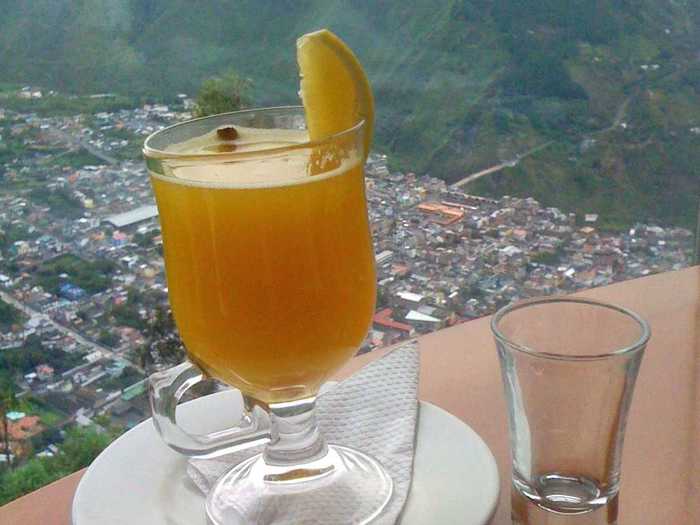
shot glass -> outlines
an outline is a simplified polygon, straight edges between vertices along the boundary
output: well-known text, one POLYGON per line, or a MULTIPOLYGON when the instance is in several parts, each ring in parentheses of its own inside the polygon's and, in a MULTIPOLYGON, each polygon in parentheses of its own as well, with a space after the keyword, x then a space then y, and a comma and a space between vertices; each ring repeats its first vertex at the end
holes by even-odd
POLYGON ((622 307, 586 299, 553 297, 520 302, 503 308, 494 315, 491 325, 498 351, 507 402, 512 460, 512 518, 514 524, 545 525, 564 523, 594 525, 609 525, 617 523, 621 459, 626 424, 636 379, 650 334, 649 325, 638 315, 622 307))

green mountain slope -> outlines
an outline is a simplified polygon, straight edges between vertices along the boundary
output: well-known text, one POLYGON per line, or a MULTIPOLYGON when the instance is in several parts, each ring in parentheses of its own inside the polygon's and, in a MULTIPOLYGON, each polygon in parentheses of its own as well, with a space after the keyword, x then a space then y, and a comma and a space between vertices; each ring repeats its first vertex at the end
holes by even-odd
POLYGON ((695 0, 447 0, 442 2, 386 0, 256 0, 191 2, 183 0, 0 0, 0 82, 29 82, 72 92, 106 91, 168 98, 179 92, 194 93, 204 78, 232 68, 253 80, 256 104, 296 103, 297 76, 294 42, 298 34, 329 26, 351 45, 366 67, 378 98, 377 147, 389 153, 395 165, 454 181, 552 140, 551 145, 520 161, 517 166, 483 178, 467 189, 484 193, 532 195, 545 203, 579 211, 599 212, 609 226, 623 226, 637 220, 690 225, 700 193, 700 134, 690 130, 700 125, 700 4, 695 0))

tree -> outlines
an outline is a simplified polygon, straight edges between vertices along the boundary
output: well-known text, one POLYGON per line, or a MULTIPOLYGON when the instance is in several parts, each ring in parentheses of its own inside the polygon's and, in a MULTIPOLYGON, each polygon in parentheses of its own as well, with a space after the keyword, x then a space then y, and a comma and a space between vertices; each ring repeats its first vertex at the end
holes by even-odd
POLYGON ((52 473, 50 469, 50 463, 43 458, 34 458, 18 468, 12 471, 7 471, 4 475, 0 476, 0 506, 22 495, 26 494, 46 485, 59 477, 52 473))
POLYGON ((38 457, 32 458, 20 467, 0 475, 0 506, 14 499, 37 489, 55 480, 63 477, 89 465, 109 444, 116 436, 116 434, 100 432, 93 427, 82 428, 75 427, 68 430, 65 440, 55 456, 46 458, 38 457))
POLYGON ((12 467, 9 437, 9 424, 7 414, 16 407, 16 386, 14 381, 10 374, 5 371, 0 371, 0 414, 2 418, 3 430, 3 442, 6 458, 6 463, 10 469, 12 467))
POLYGON ((194 114, 199 117, 228 112, 235 111, 245 107, 250 104, 249 92, 252 86, 251 80, 242 78, 232 70, 219 77, 214 77, 204 81, 196 98, 196 103, 194 114))
POLYGON ((98 339, 99 343, 109 347, 115 347, 120 341, 120 337, 116 334, 104 328, 100 333, 98 339))
POLYGON ((159 304, 154 307, 154 313, 143 332, 146 339, 145 344, 135 349, 132 354, 135 361, 147 372, 162 366, 173 366, 185 360, 185 352, 184 347, 178 335, 172 312, 165 306, 159 304))
POLYGON ((91 426, 86 428, 74 427, 68 430, 66 438, 61 447, 59 452, 55 457, 59 467, 63 474, 61 475, 67 475, 89 465, 110 443, 116 436, 103 432, 99 432, 95 427, 91 426))
POLYGON ((22 317, 21 312, 19 311, 11 305, 7 303, 0 299, 0 329, 4 330, 9 328, 13 325, 21 321, 22 317))
POLYGON ((145 329, 146 323, 139 313, 139 306, 132 302, 129 301, 112 307, 110 313, 116 323, 121 326, 126 326, 140 330, 145 329))

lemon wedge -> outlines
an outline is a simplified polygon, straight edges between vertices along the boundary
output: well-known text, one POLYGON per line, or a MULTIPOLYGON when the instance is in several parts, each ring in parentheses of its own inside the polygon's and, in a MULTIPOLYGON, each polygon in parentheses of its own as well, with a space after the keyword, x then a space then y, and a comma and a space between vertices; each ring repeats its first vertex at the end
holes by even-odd
POLYGON ((321 140, 350 128, 365 119, 365 157, 368 155, 372 140, 374 119, 374 102, 371 88, 366 75, 359 61, 349 47, 339 37, 325 29, 302 35, 297 41, 297 56, 301 79, 301 87, 300 92, 305 110, 310 140, 321 140))

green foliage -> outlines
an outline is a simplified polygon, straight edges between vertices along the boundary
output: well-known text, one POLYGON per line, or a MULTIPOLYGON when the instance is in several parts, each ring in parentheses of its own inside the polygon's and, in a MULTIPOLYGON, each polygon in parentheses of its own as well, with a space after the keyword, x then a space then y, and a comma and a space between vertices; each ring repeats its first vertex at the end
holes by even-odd
POLYGON ((99 453, 107 447, 114 437, 112 434, 102 433, 91 427, 83 428, 74 427, 67 431, 67 435, 57 454, 53 457, 31 459, 21 466, 0 475, 0 505, 4 504, 89 465, 96 458, 99 453))
POLYGON ((154 230, 144 233, 135 233, 132 241, 141 247, 146 248, 153 246, 153 239, 161 234, 159 230, 154 230))
POLYGON ((74 427, 67 430, 67 435, 56 457, 60 468, 69 473, 74 472, 89 465, 99 454, 105 448, 109 445, 113 437, 108 434, 102 433, 91 427, 84 428, 74 427))
POLYGON ((185 351, 178 335, 172 312, 159 304, 155 309, 155 314, 150 320, 145 331, 147 341, 143 346, 136 349, 135 358, 144 369, 148 370, 156 363, 171 365, 179 364, 185 357, 185 351))
MULTIPOLYGON (((622 28, 621 14, 613 0, 495 0, 493 15, 502 31, 516 40, 523 34, 544 33, 540 38, 548 38, 560 48, 565 47, 576 41, 585 41, 594 44, 605 44, 611 42, 620 32, 622 28)), ((625 20, 629 24, 631 20, 625 20)))
POLYGON ((23 317, 22 313, 11 305, 0 299, 0 331, 6 331, 14 324, 20 323, 22 321, 23 317))
POLYGON ((142 318, 139 312, 145 305, 142 299, 146 296, 135 289, 130 289, 127 300, 123 303, 112 307, 110 314, 113 318, 116 324, 142 330, 146 328, 147 324, 146 320, 142 318))
MULTIPOLYGON (((77 151, 73 151, 54 157, 51 161, 52 166, 65 166, 77 169, 81 168, 87 165, 98 165, 103 164, 102 160, 83 149, 77 151)), ((67 192, 63 192, 62 199, 64 201, 58 209, 60 214, 63 215, 62 211, 66 210, 66 205, 69 202, 64 198, 68 196, 72 209, 69 216, 75 219, 73 210, 83 208, 79 200, 70 197, 67 192)), ((52 211, 56 211, 52 205, 52 211)))
POLYGON ((11 375, 25 374, 33 371, 36 366, 40 364, 49 364, 58 373, 68 370, 84 362, 81 354, 75 353, 70 353, 58 350, 48 350, 43 347, 41 343, 41 339, 35 335, 30 335, 26 340, 22 347, 14 349, 6 349, 0 352, 0 370, 5 370, 11 375))
POLYGON ((112 307, 110 314, 118 325, 131 327, 143 331, 148 330, 149 322, 140 315, 139 310, 143 309, 150 310, 159 308, 162 297, 159 293, 143 292, 135 288, 129 288, 127 300, 123 303, 112 307))
POLYGON ((555 266, 560 262, 563 255, 562 251, 553 252, 541 252, 537 253, 530 258, 531 262, 538 263, 546 265, 555 266))
POLYGON ((0 247, 5 248, 9 247, 15 242, 21 240, 30 240, 37 237, 39 235, 38 231, 30 232, 26 224, 19 222, 7 223, 0 227, 0 247))
POLYGON ((0 423, 3 427, 3 448, 5 452, 5 458, 7 466, 11 465, 12 459, 10 449, 7 413, 15 409, 17 404, 16 393, 16 385, 11 373, 7 370, 0 369, 0 423))
POLYGON ((533 52, 517 62, 510 74, 506 76, 502 84, 505 93, 509 95, 524 95, 538 97, 554 97, 566 99, 586 99, 587 95, 583 88, 572 81, 562 59, 549 53, 533 52))
POLYGON ((683 75, 683 81, 688 85, 693 88, 696 93, 700 94, 700 61, 690 65, 686 70, 683 75))
POLYGON ((114 347, 119 343, 120 339, 118 335, 104 328, 100 333, 98 338, 98 342, 103 345, 110 347, 114 347))
POLYGON ((43 186, 33 189, 30 193, 30 198, 36 203, 40 205, 45 205, 51 207, 51 212, 60 217, 71 219, 75 219, 82 216, 83 210, 81 202, 75 197, 71 193, 67 188, 60 188, 53 190, 43 186))
POLYGON ((461 294, 468 299, 470 298, 474 298, 478 299, 484 297, 484 292, 477 284, 473 284, 465 291, 461 294))
POLYGON ((21 467, 6 472, 0 476, 0 504, 7 503, 18 497, 33 491, 58 479, 62 476, 52 468, 50 462, 43 458, 34 458, 21 467))
POLYGON ((110 434, 114 436, 117 436, 124 432, 125 429, 120 425, 114 422, 109 415, 105 413, 96 415, 91 418, 94 424, 98 425, 104 429, 110 434))
POLYGON ((219 77, 210 78, 204 81, 197 95, 196 99, 195 116, 204 116, 238 110, 250 104, 251 100, 249 94, 252 84, 250 80, 242 78, 235 72, 230 71, 219 77))
POLYGON ((143 375, 135 369, 131 367, 126 367, 118 377, 110 377, 99 382, 99 386, 105 390, 110 391, 117 391, 122 390, 144 379, 143 375))
MULTIPOLYGON (((55 426, 50 426, 42 432, 33 436, 30 440, 31 448, 33 451, 38 452, 46 449, 50 445, 60 443, 63 439, 61 435, 61 431, 55 426)), ((47 424, 42 417, 42 423, 47 424)))
POLYGON ((609 43, 619 32, 618 19, 611 3, 607 0, 576 0, 564 2, 560 0, 498 0, 493 11, 496 22, 503 32, 505 41, 512 57, 511 69, 504 77, 501 84, 507 95, 525 95, 537 97, 556 97, 564 99, 587 99, 587 93, 582 87, 573 81, 567 68, 566 60, 578 55, 577 43, 581 41, 597 44, 609 43))
POLYGON ((64 273, 68 275, 68 281, 90 293, 96 293, 104 290, 111 285, 111 275, 116 269, 116 264, 106 259, 98 259, 94 261, 87 261, 71 254, 64 254, 41 264, 36 273, 36 282, 46 290, 56 294, 62 281, 60 275, 64 273))
POLYGON ((88 96, 69 96, 61 95, 45 96, 39 99, 27 99, 12 95, 0 98, 0 107, 23 113, 36 113, 41 116, 89 114, 101 112, 111 112, 134 107, 138 101, 135 97, 116 95, 103 98, 92 98, 88 96))
POLYGON ((125 303, 112 307, 111 314, 117 325, 131 327, 137 329, 141 329, 145 327, 146 323, 139 313, 139 306, 132 303, 125 303))
POLYGON ((31 396, 23 396, 17 403, 17 410, 24 412, 30 415, 35 415, 40 417, 41 421, 45 426, 50 427, 57 425, 67 417, 66 415, 50 406, 40 398, 37 397, 31 396))

